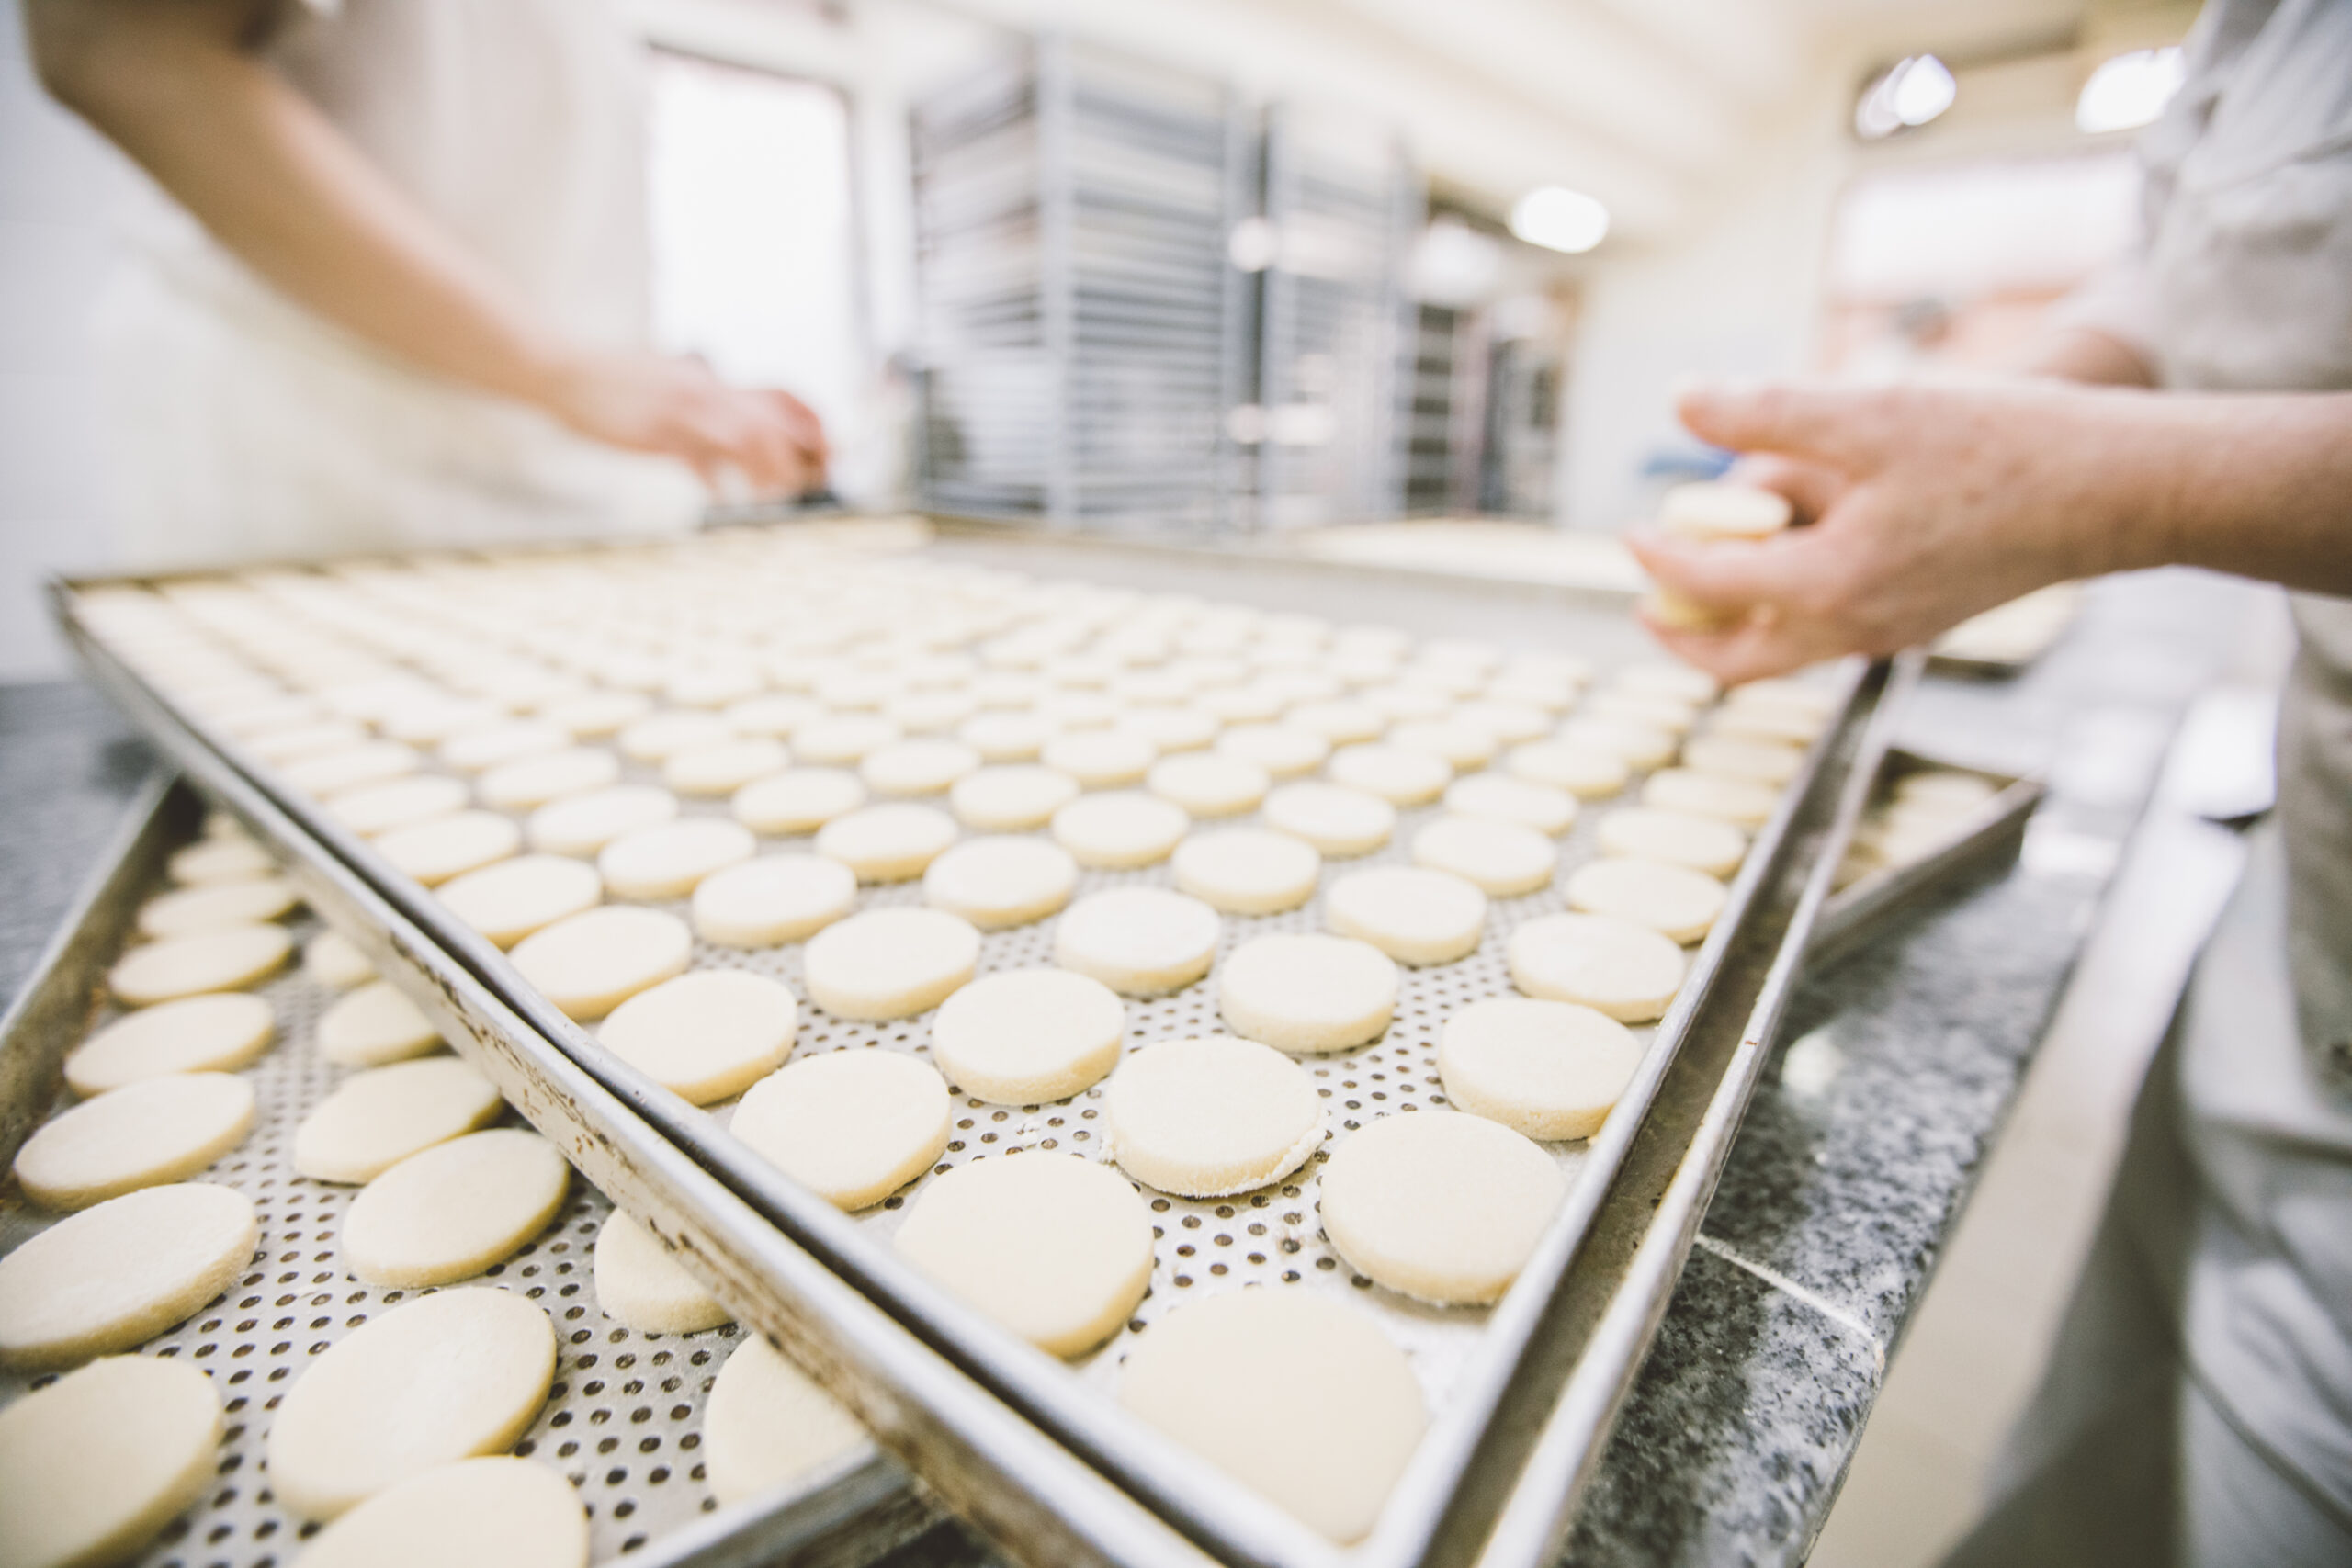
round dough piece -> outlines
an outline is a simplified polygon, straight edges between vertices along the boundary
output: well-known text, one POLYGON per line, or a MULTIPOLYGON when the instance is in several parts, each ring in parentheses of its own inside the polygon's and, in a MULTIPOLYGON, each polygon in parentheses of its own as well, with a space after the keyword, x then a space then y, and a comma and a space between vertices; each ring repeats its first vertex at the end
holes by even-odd
POLYGON ((555 800, 612 786, 619 776, 619 763, 611 752, 600 747, 574 746, 503 763, 482 773, 475 784, 475 795, 484 807, 509 811, 534 809, 555 800))
POLYGON ((368 837, 445 817, 466 807, 469 792, 462 781, 444 775, 414 775, 338 793, 325 801, 325 811, 354 831, 368 837))
POLYGON ((1306 1292, 1257 1287, 1191 1302, 1141 1335, 1124 1364, 1118 1400, 1125 1408, 1332 1540, 1344 1545, 1368 1535, 1429 1423, 1424 1397, 1408 1359, 1364 1314, 1306 1292))
POLYGON ((593 1274, 598 1307, 606 1316, 637 1332, 648 1334, 691 1334, 713 1328, 731 1320, 731 1314, 703 1288, 649 1229, 616 1208, 600 1229, 594 1249, 593 1274))
POLYGON ((1285 715, 1286 722, 1320 735, 1337 748, 1375 740, 1385 731, 1389 722, 1386 716, 1371 705, 1358 701, 1342 699, 1303 703, 1285 715))
POLYGON ((505 1451, 525 1433, 547 1397, 556 1366, 556 1334, 547 1313, 519 1294, 486 1286, 436 1292, 374 1316, 319 1356, 285 1393, 267 1438, 266 1470, 278 1503, 305 1518, 330 1519, 394 1485, 461 1459, 505 1451))
POLYGON ((176 1183, 133 1190, 72 1215, 21 1244, 0 1261, 0 1364, 33 1370, 67 1366, 94 1356, 131 1348, 183 1321, 221 1292, 251 1262, 259 1235, 254 1207, 243 1193, 213 1184, 176 1183))
POLYGON ((1696 721, 1697 710, 1693 705, 1665 695, 1620 689, 1600 691, 1589 697, 1578 708, 1578 716, 1623 721, 1679 736, 1688 732, 1696 721))
POLYGON ((363 1187, 345 1211, 340 1237, 344 1258, 353 1275, 370 1284, 405 1289, 444 1284, 471 1277, 510 1256, 541 1232, 561 1209, 571 1172, 555 1145, 536 1133, 508 1128, 474 1133, 430 1146, 392 1165, 363 1187))
POLYGON ((937 1070, 915 1058, 879 1048, 836 1050, 792 1064, 748 1090, 729 1124, 729 1132, 779 1169, 845 1212, 870 1207, 921 1176, 945 1152, 953 1113, 946 1083, 937 1070))
POLYGON ((850 867, 863 883, 903 882, 922 874, 958 837, 955 820, 934 807, 905 803, 887 803, 861 808, 831 820, 816 833, 816 852, 850 867))
POLYGON ((531 1461, 501 1456, 469 1459, 424 1472, 371 1496, 337 1518, 302 1547, 300 1568, 390 1568, 396 1564, 434 1564, 437 1568, 586 1568, 591 1545, 586 1510, 571 1483, 560 1472, 531 1461))
POLYGON ((1118 1062, 1125 1023, 1125 1006, 1109 987, 1091 977, 1061 969, 1037 968, 997 973, 974 980, 943 1003, 932 1027, 932 1055, 951 1084, 966 1094, 1003 1105, 1040 1105, 1075 1096, 1106 1076, 1118 1062))
POLYGON ((1603 858, 1587 863, 1569 876, 1564 892, 1568 903, 1577 909, 1645 925, 1680 943, 1697 942, 1708 932, 1724 906, 1727 892, 1723 883, 1701 871, 1644 860, 1603 858))
POLYGON ((1238 828, 1190 835, 1173 854, 1171 863, 1177 887, 1227 914, 1265 915, 1300 908, 1313 897, 1319 878, 1323 857, 1312 845, 1288 835, 1261 829, 1238 828))
MULTIPOLYGON (((1947 769, 1928 769, 1903 775, 1894 784, 1894 798, 1900 806, 1928 808, 1957 818, 1973 812, 1989 804, 1998 793, 1998 786, 1984 775, 1947 769)), ((1720 744, 1737 744, 1727 740, 1720 744)))
POLYGON ((719 870, 752 859, 758 847, 752 832, 739 822, 717 818, 702 817, 680 819, 628 833, 609 842, 597 856, 597 867, 608 889, 620 898, 672 899, 688 897, 704 878, 719 870))
POLYGON ((322 931, 303 946, 301 959, 302 969, 309 977, 332 990, 343 990, 378 977, 375 968, 355 943, 333 930, 322 931))
POLYGON ((1324 896, 1324 920, 1334 933, 1369 943, 1397 962, 1419 965, 1451 964, 1476 953, 1483 937, 1488 898, 1477 886, 1453 873, 1415 866, 1377 866, 1339 877, 1324 896))
POLYGON ((1214 742, 1215 753, 1255 763, 1276 779, 1296 778, 1314 772, 1331 753, 1330 742, 1315 731, 1278 722, 1238 724, 1221 733, 1214 742))
POLYGON ((377 979, 354 989, 330 1006, 319 1021, 316 1032, 318 1053, 322 1060, 341 1066, 377 1066, 436 1051, 443 1043, 438 1031, 415 1005, 390 981, 377 979))
POLYGON ((1057 735, 1044 743, 1039 754, 1043 763, 1077 780, 1086 790, 1111 789, 1141 782, 1159 755, 1159 748, 1148 738, 1130 730, 1091 729, 1057 735))
POLYGON ((783 982, 736 970, 708 970, 678 976, 635 995, 614 1010, 597 1032, 601 1043, 660 1085, 697 1106, 733 1097, 778 1067, 791 1052, 797 1033, 797 998, 783 982))
POLYGON ((1147 739, 1162 755, 1198 750, 1210 746, 1223 725, 1215 715, 1193 707, 1147 706, 1130 709, 1122 718, 1119 728, 1147 739))
POLYGON ((1491 818, 1521 824, 1555 839, 1566 832, 1576 822, 1579 809, 1576 796, 1556 786, 1495 773, 1483 773, 1456 781, 1443 794, 1447 811, 1459 816, 1491 818))
POLYGON ((595 691, 553 702, 540 711, 540 716, 564 728, 576 739, 584 739, 608 738, 650 711, 650 700, 637 692, 595 691))
POLYGON ((1394 1014, 1399 982, 1395 962, 1371 943, 1347 937, 1315 933, 1275 932, 1256 937, 1236 947, 1219 969, 1219 1009, 1224 1021, 1237 1034, 1295 1055, 1319 1054, 1343 1050, 1375 1040, 1387 1030, 1394 1014))
POLYGON ((224 1424, 220 1400, 206 1373, 180 1360, 127 1355, 101 1359, 0 1408, 0 1543, 12 1568, 55 1568, 130 1561, 168 1521, 211 1488, 224 1424))
POLYGON ((270 1004, 262 998, 242 993, 218 993, 169 1001, 124 1016, 98 1030, 65 1058, 62 1075, 74 1094, 86 1099, 137 1082, 172 1074, 234 1071, 259 1058, 272 1043, 276 1023, 270 1004))
POLYGON ((39 1128, 21 1146, 13 1169, 30 1201, 51 1211, 78 1210, 136 1190, 183 1179, 202 1170, 242 1143, 253 1125, 254 1092, 246 1081, 225 1073, 207 1072, 149 1077, 74 1107, 39 1128))
POLYGON ((1072 1358, 1095 1347, 1121 1327, 1146 1293, 1155 1259, 1150 1210, 1119 1173, 1081 1156, 1039 1150, 976 1160, 942 1173, 916 1196, 896 1237, 896 1248, 913 1267, 982 1314, 1051 1355, 1072 1358))
POLYGON ((861 779, 876 794, 888 796, 917 796, 941 794, 982 765, 983 759, 976 750, 958 741, 933 737, 899 740, 872 751, 859 763, 861 779))
POLYGON ((318 798, 416 773, 423 760, 411 746, 392 740, 375 740, 342 750, 311 756, 281 765, 280 777, 294 790, 318 798))
POLYGON ((1414 837, 1411 854, 1419 864, 1463 876, 1493 897, 1519 897, 1548 886, 1557 863, 1557 851, 1552 840, 1543 833, 1517 823, 1495 818, 1448 815, 1426 825, 1414 837))
POLYGON ((857 878, 848 867, 820 856, 797 853, 765 854, 712 874, 695 889, 691 910, 695 931, 704 940, 718 945, 748 949, 770 947, 804 939, 849 914, 854 907, 857 878))
POLYGON ((1559 745, 1616 756, 1632 768, 1650 769, 1663 767, 1673 760, 1680 741, 1671 730, 1622 718, 1597 716, 1590 717, 1572 717, 1556 732, 1559 745))
POLYGON ((497 765, 565 749, 572 739, 568 729, 542 720, 509 720, 456 734, 441 744, 437 756, 448 767, 468 773, 479 773, 497 765))
POLYGON ((277 876, 182 888, 158 896, 141 907, 135 922, 140 934, 150 939, 191 935, 224 927, 274 921, 297 907, 300 897, 291 883, 277 876))
POLYGON ((1679 945, 1650 928, 1610 917, 1584 914, 1557 914, 1529 920, 1513 931, 1506 951, 1513 983, 1530 997, 1587 1005, 1621 1022, 1643 1022, 1661 1018, 1682 982, 1688 964, 1679 945))
POLYGON ((1305 840, 1326 856, 1349 857, 1371 852, 1387 844, 1396 826, 1396 807, 1378 795, 1352 787, 1309 781, 1281 785, 1268 795, 1261 813, 1268 827, 1305 840))
POLYGON ((482 867, 449 880, 438 889, 437 897, 453 915, 501 948, 508 948, 542 928, 597 905, 604 886, 596 868, 571 857, 536 852, 482 867))
POLYGON ((496 1087, 472 1065, 456 1056, 444 1055, 371 1069, 349 1077, 306 1115, 296 1130, 292 1152, 293 1168, 301 1175, 326 1181, 355 1184, 368 1182, 410 1155, 490 1125, 505 1105, 496 1087))
POLYGON ((879 1021, 914 1016, 940 1003, 972 977, 979 949, 979 933, 967 919, 932 908, 893 908, 866 910, 826 928, 808 942, 804 953, 804 976, 812 1001, 835 1018, 879 1021))
POLYGON ((675 819, 679 807, 676 797, 666 789, 643 785, 619 785, 555 801, 536 810, 526 823, 526 838, 533 848, 543 852, 583 858, 593 856, 619 837, 675 819))
POLYGON ((763 1337, 749 1337, 738 1346, 720 1370, 707 1396, 703 1428, 707 1483, 714 1497, 729 1506, 780 1490, 847 1456, 868 1440, 853 1414, 805 1375, 763 1337))
POLYGON ((1069 901, 1078 883, 1079 868, 1069 853, 1055 844, 1030 837, 987 837, 965 840, 950 848, 930 865, 923 879, 925 903, 966 919, 983 931, 1001 930, 1030 923, 1060 910, 1069 901))
POLYGON ((1449 719, 1408 720, 1391 727, 1385 743, 1395 748, 1423 752, 1446 761, 1455 772, 1471 772, 1491 763, 1500 748, 1494 733, 1475 725, 1449 719))
POLYGON ((1257 761, 1219 752, 1191 751, 1162 758, 1153 765, 1146 779, 1150 793, 1170 801, 1194 818, 1223 818, 1255 810, 1272 785, 1272 774, 1257 761))
POLYGON ((1624 1026, 1587 1005, 1530 998, 1489 997, 1459 1010, 1446 1021, 1435 1055, 1448 1100, 1462 1111, 1499 1123, 1526 1137, 1549 1142, 1587 1139, 1599 1130, 1643 1059, 1644 1048, 1624 1026))
POLYGON ((860 762, 865 756, 901 739, 903 732, 897 723, 872 712, 834 713, 805 723, 795 728, 793 749, 805 762, 827 766, 845 766, 860 762))
POLYGON ((1768 822, 1779 804, 1780 791, 1772 785, 1676 767, 1655 773, 1645 783, 1641 801, 1650 807, 1718 818, 1744 829, 1754 829, 1768 822))
POLYGON ((982 711, 964 722, 956 731, 957 738, 978 752, 988 763, 1028 762, 1036 760, 1045 742, 1055 733, 1053 727, 1038 715, 1027 712, 982 711))
POLYGON ((660 763, 677 754, 698 747, 720 745, 734 738, 733 728, 717 715, 700 711, 661 710, 632 722, 618 732, 616 744, 627 757, 638 762, 660 763))
POLYGON ((165 865, 171 881, 188 887, 275 876, 277 867, 268 853, 255 841, 248 837, 204 839, 173 852, 165 865))
POLYGON ((512 856, 522 844, 522 831, 509 818, 487 810, 468 810, 379 835, 373 843, 392 867, 427 886, 435 886, 453 878, 512 856))
POLYGON ((866 789, 854 773, 833 768, 799 768, 746 784, 733 797, 730 808, 736 819, 763 837, 808 834, 866 804, 866 789))
POLYGON ((213 992, 235 990, 263 979, 282 966, 293 950, 292 939, 283 928, 266 923, 218 928, 199 934, 167 938, 130 951, 109 972, 109 987, 115 996, 127 1006, 137 1007, 213 992))
POLYGON ((754 781, 786 771, 792 761, 786 745, 771 738, 736 738, 675 752, 662 761, 662 784, 681 795, 709 796, 732 795, 754 781))
POLYGON ((1626 807, 1607 813, 1597 825, 1597 845, 1604 854, 1688 867, 1714 877, 1727 877, 1736 871, 1747 852, 1747 837, 1739 829, 1719 818, 1643 807, 1626 807))
MULTIPOLYGON (((1690 704, 1713 703, 1720 693, 1719 683, 1704 671, 1681 663, 1643 662, 1622 667, 1614 675, 1613 683, 1623 690, 1667 696, 1690 704)), ((1766 492, 1747 491, 1748 497, 1764 496, 1762 504, 1776 509, 1785 524, 1788 510, 1785 501, 1766 492)), ((1726 490, 1736 488, 1710 486, 1709 489, 1726 490)))
POLYGON ((1161 1191, 1192 1198, 1227 1197, 1277 1182, 1305 1164, 1323 1139, 1321 1106, 1311 1077, 1296 1061, 1267 1045, 1224 1035, 1158 1042, 1128 1055, 1104 1090, 1105 1134, 1112 1155, 1130 1176, 1161 1191))
POLYGON ((1631 778, 1631 767, 1621 755, 1597 747, 1559 739, 1530 742, 1511 750, 1505 763, 1510 773, 1527 782, 1552 786, 1583 799, 1604 797, 1623 790, 1631 778))
POLYGON ((692 954, 692 935, 684 922, 663 911, 624 906, 605 906, 558 921, 519 942, 511 954, 514 967, 557 1008, 577 1021, 601 1018, 631 996, 684 971, 692 954))
POLYGON ((950 808, 966 826, 983 832, 1023 831, 1044 826, 1059 808, 1080 796, 1080 784, 1067 774, 1040 765, 1018 764, 983 767, 956 780, 949 793, 950 808))
POLYGON ((1438 797, 1454 775, 1453 766, 1444 758, 1430 751, 1385 743, 1368 743, 1344 747, 1332 755, 1327 773, 1335 784, 1374 794, 1397 807, 1421 806, 1438 797))
POLYGON ((1122 887, 1093 894, 1077 901, 1060 917, 1055 937, 1055 962, 1062 967, 1092 977, 1123 995, 1146 997, 1172 994, 1209 973, 1221 930, 1216 909, 1194 897, 1151 887, 1122 887))
POLYGON ((1381 1117, 1339 1144, 1322 1170, 1319 1218, 1337 1252, 1357 1271, 1400 1293, 1438 1304, 1490 1303, 1502 1296, 1523 1266, 1566 1192, 1566 1179, 1550 1156, 1526 1137, 1494 1121, 1455 1111, 1381 1117))
POLYGON ((1190 818, 1182 807, 1153 795, 1134 790, 1081 796, 1058 809, 1052 818, 1052 835, 1083 866, 1098 869, 1131 869, 1164 862, 1181 842, 1190 826, 1190 818))

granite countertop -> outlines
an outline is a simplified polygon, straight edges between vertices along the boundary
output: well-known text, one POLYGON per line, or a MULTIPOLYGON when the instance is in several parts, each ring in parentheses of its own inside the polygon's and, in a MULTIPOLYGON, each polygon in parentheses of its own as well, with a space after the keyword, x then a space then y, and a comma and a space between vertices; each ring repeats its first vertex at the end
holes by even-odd
MULTIPOLYGON (((2042 771, 2052 787, 2017 867, 1953 889, 1801 987, 1657 1342, 1585 1500, 1568 1560, 1591 1564, 1802 1562, 1826 1517, 1901 1335, 2033 1055, 2187 705, 2213 678, 2245 607, 2245 590, 2197 573, 2165 572, 2100 583, 2086 594, 2081 622, 2029 675, 2009 683, 1928 681, 1905 715, 1902 744, 2003 771, 2042 771)), ((13 997, 115 830, 153 756, 96 698, 79 686, 0 687, 0 995, 13 997)), ((988 1553, 948 1526, 893 1556, 904 1564, 980 1562, 988 1553)))

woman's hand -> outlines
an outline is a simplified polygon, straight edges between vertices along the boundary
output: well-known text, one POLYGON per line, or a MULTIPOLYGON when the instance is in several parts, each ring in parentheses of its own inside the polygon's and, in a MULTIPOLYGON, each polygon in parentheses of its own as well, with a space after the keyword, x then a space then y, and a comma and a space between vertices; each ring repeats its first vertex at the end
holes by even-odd
POLYGON ((829 451, 820 422, 805 404, 783 390, 731 388, 697 360, 649 355, 601 355, 572 357, 549 378, 543 404, 574 432, 609 445, 678 457, 692 466, 714 491, 726 494, 728 471, 741 473, 756 499, 790 499, 821 487, 829 451))

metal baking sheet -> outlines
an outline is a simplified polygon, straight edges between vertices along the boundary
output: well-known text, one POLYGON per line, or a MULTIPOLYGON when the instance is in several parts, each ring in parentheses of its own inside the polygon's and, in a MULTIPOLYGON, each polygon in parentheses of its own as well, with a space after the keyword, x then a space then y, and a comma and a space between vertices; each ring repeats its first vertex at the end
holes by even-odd
MULTIPOLYGON (((1221 1205, 1158 1199, 1169 1235, 1140 1325, 1191 1290, 1224 1288, 1248 1280, 1340 1291, 1376 1308, 1433 1391, 1447 1392, 1435 1427, 1377 1534, 1350 1555, 1363 1561, 1404 1562, 1460 1558, 1484 1528, 1476 1509, 1517 1467, 1495 1420, 1550 1321, 1571 1265, 1684 1032, 1728 1007, 1747 1022, 1755 1002, 1713 984, 1736 933, 1777 954, 1800 939, 1813 907, 1785 906, 1751 930, 1740 919, 1764 884, 1809 871, 1826 842, 1788 829, 1834 806, 1885 678, 1854 670, 1849 706, 1734 886, 1733 911, 1699 955, 1694 973, 1621 1114, 1589 1148, 1560 1150, 1563 1162, 1582 1169, 1566 1214, 1522 1286, 1493 1312, 1419 1308, 1351 1279, 1321 1240, 1312 1219, 1312 1175, 1304 1172, 1286 1189, 1221 1205)), ((698 1114, 674 1103, 640 1109, 789 1234, 816 1242, 820 1255, 1021 1412, 1229 1562, 1311 1562, 1337 1556, 1329 1547, 1118 1416, 1080 1384, 1107 1385, 1125 1336, 1095 1356, 1078 1380, 922 1288, 870 1235, 896 1223, 891 1210, 860 1224, 815 1203, 698 1114), (837 1234, 844 1224, 870 1232, 857 1242, 837 1234)), ((1397 1029, 1383 1043, 1316 1066, 1342 1124, 1431 1098, 1428 1051, 1436 1021, 1460 1001, 1502 990, 1498 942, 1445 971, 1409 971, 1397 1029)), ((613 1065, 585 1034, 527 991, 497 955, 442 918, 435 905, 354 841, 333 846, 498 988, 526 1017, 595 1073, 613 1065)), ((1021 1144, 1080 1148, 1090 1142, 1091 1096, 1065 1106, 1018 1111, 971 1104, 954 1159, 1021 1144)), ((1136 1010, 1140 1039, 1216 1027, 1204 987, 1136 1010)), ((922 1050, 919 1030, 823 1023, 804 1050, 858 1041, 922 1050)), ((983 969, 1035 960, 1042 929, 991 936, 983 969)), ((1555 892, 1508 902, 1505 924, 1558 908, 1555 892)), ((1228 923, 1227 939, 1303 922, 1297 915, 1228 923)), ((1492 631, 1492 597, 1449 606, 1492 631)), ((1632 1353, 1600 1371, 1622 1390, 1639 1359, 1632 1353)), ((797 953, 750 957, 796 979, 797 953)), ((1164 584, 1168 564, 1148 550, 1131 562, 1164 584)), ((1323 577, 1324 592, 1363 585, 1344 571, 1323 577)), ((1670 1271, 1642 1287, 1661 1309, 1670 1271)), ((704 953, 705 963, 744 963, 746 954, 704 953)), ((1153 879, 1146 873, 1095 878, 1092 885, 1153 879)), ((1266 563, 1224 561, 1204 570, 1231 571, 1266 563)), ((1407 839, 1418 819, 1408 812, 1397 837, 1407 839)))

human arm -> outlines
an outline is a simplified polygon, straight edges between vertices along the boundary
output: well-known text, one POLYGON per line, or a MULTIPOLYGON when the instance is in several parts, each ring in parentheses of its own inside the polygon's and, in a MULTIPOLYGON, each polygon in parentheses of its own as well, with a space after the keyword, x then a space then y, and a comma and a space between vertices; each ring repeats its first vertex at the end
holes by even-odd
POLYGON ((309 310, 419 369, 451 381, 539 407, 584 435, 616 446, 680 457, 712 479, 723 467, 739 468, 762 493, 797 493, 822 478, 825 444, 814 415, 786 394, 731 389, 695 362, 584 349, 548 327, 533 308, 369 163, 315 107, 254 56, 273 11, 266 0, 27 0, 26 25, 35 64, 48 91, 113 141, 248 266, 309 310))

